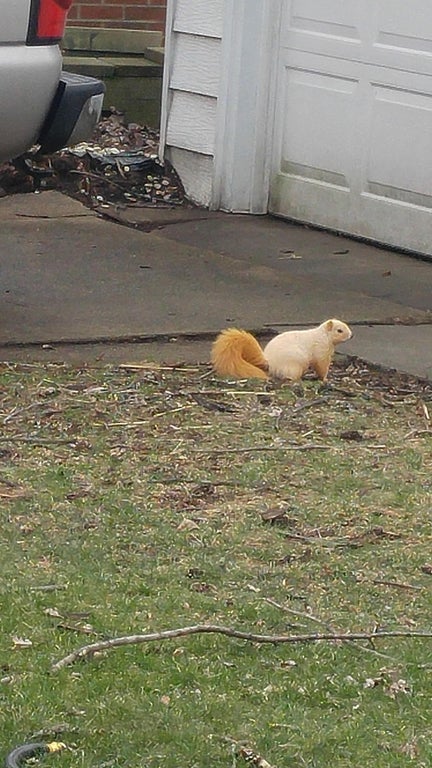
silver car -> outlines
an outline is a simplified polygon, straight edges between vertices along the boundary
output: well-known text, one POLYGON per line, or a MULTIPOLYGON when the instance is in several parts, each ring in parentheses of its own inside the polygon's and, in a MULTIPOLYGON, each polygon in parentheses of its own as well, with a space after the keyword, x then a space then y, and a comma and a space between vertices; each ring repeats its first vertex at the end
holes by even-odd
POLYGON ((0 162, 17 157, 34 145, 39 145, 41 153, 51 153, 63 147, 89 138, 100 116, 103 101, 104 87, 102 82, 93 78, 62 72, 62 61, 59 43, 63 35, 67 13, 74 0, 0 0, 0 162))

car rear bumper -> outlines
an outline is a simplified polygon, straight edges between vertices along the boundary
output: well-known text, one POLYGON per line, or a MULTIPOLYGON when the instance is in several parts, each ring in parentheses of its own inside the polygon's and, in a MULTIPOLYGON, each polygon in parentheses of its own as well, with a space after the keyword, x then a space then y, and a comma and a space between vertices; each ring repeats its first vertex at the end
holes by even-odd
POLYGON ((37 142, 40 146, 40 153, 45 154, 50 154, 68 145, 73 145, 90 138, 101 114, 105 89, 104 84, 99 80, 85 76, 66 72, 62 72, 57 91, 37 142))
POLYGON ((58 46, 42 46, 34 48, 19 44, 0 45, 0 97, 1 113, 0 136, 0 162, 17 156, 27 150, 36 142, 56 92, 61 72, 61 56, 58 46))

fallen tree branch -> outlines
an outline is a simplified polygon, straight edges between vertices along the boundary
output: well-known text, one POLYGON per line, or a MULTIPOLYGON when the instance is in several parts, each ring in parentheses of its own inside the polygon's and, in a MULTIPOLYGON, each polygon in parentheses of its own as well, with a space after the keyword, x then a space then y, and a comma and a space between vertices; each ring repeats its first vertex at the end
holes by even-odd
MULTIPOLYGON (((264 601, 273 606, 296 616, 309 620, 309 621, 318 623, 330 632, 336 632, 337 630, 327 623, 315 616, 306 612, 301 612, 280 604, 270 598, 264 598, 264 601)), ((359 644, 355 646, 356 650, 374 654, 380 657, 390 660, 395 663, 398 663, 397 660, 387 654, 379 652, 375 648, 359 644)), ((372 643, 369 639, 370 645, 372 645, 372 643)))
POLYGON ((83 646, 64 657, 52 665, 51 670, 55 672, 66 666, 71 665, 78 660, 102 651, 117 647, 140 644, 199 634, 219 634, 259 644, 313 643, 321 641, 361 641, 382 638, 432 638, 432 631, 417 631, 403 630, 368 632, 340 633, 329 632, 325 633, 290 635, 266 635, 256 634, 219 625, 197 625, 145 634, 123 636, 93 643, 83 646))

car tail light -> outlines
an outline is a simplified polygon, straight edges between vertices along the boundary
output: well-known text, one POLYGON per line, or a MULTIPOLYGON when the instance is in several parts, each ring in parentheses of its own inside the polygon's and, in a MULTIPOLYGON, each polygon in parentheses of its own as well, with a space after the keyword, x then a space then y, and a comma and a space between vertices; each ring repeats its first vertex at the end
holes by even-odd
POLYGON ((68 12, 72 4, 73 0, 32 0, 30 13, 29 28, 27 39, 27 44, 32 45, 44 45, 59 42, 63 36, 68 12))

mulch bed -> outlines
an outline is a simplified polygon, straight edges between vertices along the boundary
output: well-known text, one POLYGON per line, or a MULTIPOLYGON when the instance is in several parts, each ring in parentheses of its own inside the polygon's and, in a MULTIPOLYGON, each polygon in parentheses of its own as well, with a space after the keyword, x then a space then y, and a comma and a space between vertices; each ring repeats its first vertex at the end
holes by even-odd
POLYGON ((181 182, 169 163, 162 164, 158 158, 159 135, 156 130, 134 123, 126 123, 121 112, 112 109, 102 117, 91 141, 61 151, 49 156, 39 157, 30 153, 13 162, 8 162, 0 165, 0 196, 54 189, 80 200, 84 204, 92 208, 100 208, 114 204, 120 207, 164 207, 183 206, 188 204, 181 182))

